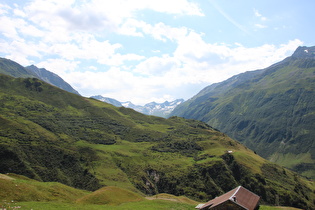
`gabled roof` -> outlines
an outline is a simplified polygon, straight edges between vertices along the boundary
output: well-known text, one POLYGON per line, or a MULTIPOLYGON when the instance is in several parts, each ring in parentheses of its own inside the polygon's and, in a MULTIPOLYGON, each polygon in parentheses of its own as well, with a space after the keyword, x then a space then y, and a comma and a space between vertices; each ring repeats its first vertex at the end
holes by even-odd
POLYGON ((238 187, 224 194, 209 201, 199 208, 200 209, 205 209, 210 208, 210 209, 223 203, 229 200, 230 201, 246 209, 250 210, 254 210, 258 204, 260 197, 245 188, 241 186, 238 187))

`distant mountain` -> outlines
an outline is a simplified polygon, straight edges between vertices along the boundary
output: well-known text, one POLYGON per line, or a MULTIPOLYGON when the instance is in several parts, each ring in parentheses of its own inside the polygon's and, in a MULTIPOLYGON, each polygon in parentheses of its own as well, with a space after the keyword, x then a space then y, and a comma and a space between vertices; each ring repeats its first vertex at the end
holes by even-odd
POLYGON ((8 75, 16 78, 21 77, 19 78, 36 77, 36 74, 32 71, 29 70, 25 68, 19 64, 11 60, 5 58, 1 58, 0 56, 0 73, 8 75))
POLYGON ((106 97, 104 97, 100 95, 95 95, 97 96, 92 96, 89 98, 93 98, 101 101, 104 102, 111 104, 117 107, 121 107, 124 105, 120 104, 122 103, 114 99, 106 97))
POLYGON ((177 99, 175 100, 170 102, 166 101, 164 103, 160 103, 152 102, 144 105, 142 113, 150 115, 158 116, 163 117, 168 117, 171 112, 175 109, 175 107, 184 102, 184 100, 182 99, 177 99))
MULTIPOLYGON (((260 196, 263 203, 291 206, 304 209, 314 209, 315 186, 312 182, 283 167, 269 162, 241 144, 203 122, 176 117, 165 118, 145 115, 125 107, 116 107, 110 104, 73 94, 34 78, 15 78, 0 73, 0 174, 7 175, 0 177, 0 197, 7 200, 28 201, 60 202, 70 196, 76 200, 89 192, 78 192, 57 184, 57 182, 80 189, 95 191, 94 197, 88 196, 90 201, 99 204, 106 201, 104 186, 114 186, 147 196, 166 193, 178 196, 186 196, 204 202, 241 185, 260 196), (54 183, 34 182, 19 175, 41 181, 54 183), (28 187, 24 184, 33 182, 35 187, 28 187), (10 180, 9 175, 23 180, 10 180)), ((114 201, 130 199, 131 194, 116 191, 114 201)))
POLYGON ((74 93, 79 95, 79 93, 60 77, 58 75, 51 72, 43 68, 37 68, 37 67, 33 65, 25 67, 24 67, 17 63, 11 60, 4 58, 0 58, 0 73, 4 74, 18 78, 37 78, 43 81, 60 88, 69 92, 74 93))
POLYGON ((61 77, 54 73, 49 71, 44 68, 37 68, 36 66, 32 65, 30 66, 24 67, 34 73, 35 73, 36 77, 46 82, 62 89, 72 93, 79 94, 76 90, 71 87, 73 86, 70 85, 61 78, 61 77))
POLYGON ((185 101, 182 99, 177 99, 171 102, 165 101, 164 103, 160 103, 152 102, 144 105, 144 106, 132 104, 130 101, 126 102, 120 102, 114 99, 106 97, 104 97, 100 95, 95 95, 97 96, 92 96, 90 97, 104 102, 109 103, 117 107, 121 107, 122 106, 128 108, 134 109, 134 110, 147 115, 152 115, 166 118, 173 111, 175 107, 185 101))
POLYGON ((265 158, 290 168, 306 176, 315 178, 315 140, 314 142, 315 131, 315 47, 299 47, 292 55, 282 61, 262 70, 247 72, 234 76, 225 81, 211 85, 205 88, 192 98, 176 107, 170 115, 184 117, 190 119, 197 119, 203 121, 227 134, 233 138, 243 143, 265 158))

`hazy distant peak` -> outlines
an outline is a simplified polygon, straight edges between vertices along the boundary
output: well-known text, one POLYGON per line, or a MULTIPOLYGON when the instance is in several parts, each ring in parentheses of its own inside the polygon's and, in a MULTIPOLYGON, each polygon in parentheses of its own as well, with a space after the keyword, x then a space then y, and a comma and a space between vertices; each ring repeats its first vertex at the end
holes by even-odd
POLYGON ((169 114, 174 110, 176 106, 184 102, 184 99, 177 99, 173 101, 170 102, 166 101, 162 103, 152 102, 148 103, 143 106, 139 105, 136 105, 129 101, 125 102, 120 102, 114 99, 101 96, 102 95, 95 95, 97 96, 92 96, 90 97, 104 102, 109 103, 115 106, 120 107, 122 106, 127 108, 131 108, 141 113, 149 115, 153 115, 163 117, 168 117, 169 114))

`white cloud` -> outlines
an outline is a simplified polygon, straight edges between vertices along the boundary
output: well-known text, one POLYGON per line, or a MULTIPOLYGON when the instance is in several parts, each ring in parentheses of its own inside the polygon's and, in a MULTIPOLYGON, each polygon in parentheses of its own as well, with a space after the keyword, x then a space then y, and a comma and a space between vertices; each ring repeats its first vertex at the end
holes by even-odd
POLYGON ((259 23, 256 23, 254 24, 255 28, 260 29, 267 28, 268 26, 267 27, 266 22, 268 19, 264 16, 256 9, 253 10, 254 12, 255 17, 259 19, 259 23))
POLYGON ((33 62, 32 61, 29 57, 34 57, 41 58, 42 54, 41 53, 45 50, 45 46, 44 46, 40 43, 36 44, 38 43, 29 42, 23 39, 19 38, 19 39, 8 42, 8 41, 1 40, 0 43, 0 53, 2 53, 6 54, 5 58, 6 57, 15 61, 22 65, 28 65, 33 62))
POLYGON ((179 41, 178 46, 175 52, 174 53, 175 56, 183 62, 189 63, 193 63, 197 65, 201 65, 198 67, 201 67, 204 62, 210 62, 214 64, 221 63, 228 57, 229 53, 228 47, 224 45, 212 44, 207 43, 203 40, 202 35, 195 32, 191 31, 187 36, 179 41))
POLYGON ((25 17, 26 17, 26 14, 24 13, 25 12, 19 9, 14 9, 14 11, 13 11, 16 16, 25 17))
POLYGON ((168 55, 164 55, 161 57, 151 57, 142 62, 135 67, 134 72, 143 74, 144 75, 151 75, 149 76, 155 75, 159 76, 163 75, 167 72, 171 71, 176 68, 180 68, 181 62, 175 58, 168 55))
POLYGON ((261 21, 265 21, 268 19, 266 17, 262 16, 258 10, 256 9, 254 9, 254 13, 256 17, 258 17, 261 21))
POLYGON ((143 21, 139 21, 135 19, 128 19, 119 29, 117 32, 120 34, 133 36, 144 37, 144 35, 149 35, 153 37, 154 39, 159 40, 165 42, 168 40, 173 41, 177 41, 185 37, 189 30, 185 27, 172 27, 161 22, 158 23, 153 25, 147 23, 143 21))
POLYGON ((9 17, 4 16, 0 16, 0 23, 1 21, 0 27, 0 31, 5 37, 13 39, 20 39, 19 34, 18 36, 17 28, 18 28, 23 25, 24 25, 24 20, 20 19, 13 19, 9 17))
MULTIPOLYGON (((166 39, 175 40, 187 34, 187 28, 173 28, 162 23, 152 26, 145 22, 134 19, 136 11, 147 9, 163 13, 193 15, 203 15, 198 5, 184 0, 178 0, 170 2, 165 0, 157 2, 155 1, 128 0, 106 1, 92 0, 88 2, 85 1, 81 2, 73 0, 60 1, 54 0, 35 0, 27 3, 25 7, 15 5, 11 12, 16 17, 12 18, 1 16, 1 21, 0 32, 9 39, 22 40, 29 36, 40 39, 41 46, 45 45, 45 50, 41 50, 37 54, 49 56, 52 55, 57 55, 61 58, 69 60, 80 59, 95 59, 98 63, 117 66, 122 65, 125 61, 136 60, 140 60, 145 57, 131 53, 125 54, 121 54, 117 52, 123 45, 116 43, 113 44, 103 38, 100 40, 96 40, 105 31, 115 31, 123 35, 144 36, 146 33, 159 40, 166 41, 166 39), (25 19, 18 18, 25 17, 25 19)), ((11 47, 11 55, 21 50, 16 47, 11 47)), ((31 54, 25 54, 26 61, 28 56, 36 56, 34 50, 39 48, 35 47, 31 54)), ((1 8, 9 9, 9 7, 1 6, 1 8)))
POLYGON ((65 78, 69 79, 67 76, 76 70, 78 66, 80 63, 80 61, 71 61, 63 59, 47 59, 47 60, 37 63, 35 63, 36 66, 40 68, 44 68, 57 74, 63 78, 65 78))
POLYGON ((8 10, 11 9, 8 5, 0 4, 0 15, 8 14, 8 10))
POLYGON ((147 25, 144 21, 140 21, 133 19, 127 19, 121 26, 118 30, 117 28, 117 33, 125 35, 134 36, 143 37, 143 33, 138 31, 137 32, 138 28, 141 28, 147 25))
POLYGON ((255 27, 258 28, 262 29, 263 28, 267 28, 267 26, 262 24, 255 24, 255 27))
POLYGON ((172 41, 178 41, 183 38, 185 37, 188 32, 188 30, 186 27, 182 27, 178 28, 169 26, 164 24, 165 23, 160 22, 152 26, 148 24, 143 27, 143 31, 147 34, 153 35, 152 36, 152 37, 158 40, 165 41, 163 42, 168 41, 164 38, 166 38, 172 41))
MULTIPOLYGON (((143 5, 143 9, 150 9, 159 12, 172 14, 195 15, 202 16, 204 15, 198 5, 194 3, 190 2, 186 0, 171 0, 173 1, 166 0, 154 1, 140 0, 135 1, 138 2, 137 6, 143 5)), ((130 1, 130 2, 134 2, 134 1, 130 1)))
POLYGON ((163 13, 187 15, 195 15, 202 16, 203 14, 198 6, 194 3, 189 2, 185 0, 176 0, 172 1, 164 0, 157 1, 137 0, 118 0, 114 1, 108 0, 91 0, 88 4, 84 1, 79 3, 73 0, 63 1, 49 0, 45 1, 37 0, 30 3, 25 9, 29 19, 42 27, 47 29, 62 28, 66 28, 70 30, 89 31, 114 31, 119 30, 120 25, 123 25, 125 29, 131 24, 127 22, 136 16, 136 12, 138 11, 147 9, 163 13))
POLYGON ((280 46, 270 45, 263 45, 258 47, 248 48, 241 45, 228 46, 223 44, 210 44, 201 40, 197 33, 190 36, 192 37, 187 36, 187 40, 193 43, 196 47, 178 46, 177 52, 174 56, 166 55, 159 57, 152 57, 147 59, 141 63, 132 71, 125 71, 121 68, 112 68, 106 72, 90 72, 82 73, 72 72, 67 77, 80 90, 86 91, 93 90, 94 94, 99 93, 105 96, 115 98, 121 101, 131 100, 133 103, 142 104, 159 99, 160 101, 172 99, 169 95, 179 97, 184 97, 184 90, 187 91, 193 87, 200 86, 200 88, 215 82, 219 82, 234 75, 242 72, 264 68, 289 56, 298 46, 303 43, 299 40, 293 40, 280 46), (213 57, 224 60, 226 62, 214 62, 210 56, 206 59, 208 54, 213 54, 213 57), (200 62, 200 58, 204 58, 204 62, 200 62), (145 75, 140 77, 138 73, 145 75), (181 53, 178 50, 183 50, 181 53))
POLYGON ((89 66, 88 68, 91 70, 95 71, 99 69, 98 68, 94 66, 89 66))

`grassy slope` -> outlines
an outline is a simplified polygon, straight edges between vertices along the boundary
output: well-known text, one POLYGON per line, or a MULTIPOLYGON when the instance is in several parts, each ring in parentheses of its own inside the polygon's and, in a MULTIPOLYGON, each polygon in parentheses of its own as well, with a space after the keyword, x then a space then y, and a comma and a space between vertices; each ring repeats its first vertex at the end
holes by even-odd
MULTIPOLYGON (((61 209, 73 210, 88 209, 133 209, 176 209, 181 210, 188 209, 192 209, 199 203, 182 196, 177 196, 166 194, 160 194, 146 199, 139 194, 115 187, 109 187, 103 188, 94 192, 90 192, 76 189, 57 183, 45 183, 36 181, 19 175, 11 174, 0 174, 0 199, 1 197, 0 208, 4 208, 35 209, 33 210, 42 209, 50 210, 61 209)), ((262 210, 286 209, 290 210, 295 208, 274 207, 265 206, 260 206, 262 210)))
POLYGON ((9 75, 15 77, 24 77, 22 78, 31 77, 35 77, 35 74, 30 71, 26 69, 22 66, 15 62, 8 59, 2 58, 0 58, 0 73, 3 74, 9 75))
POLYGON ((75 187, 94 191, 104 186, 117 186, 137 193, 150 195, 160 193, 168 193, 176 195, 185 195, 192 198, 205 201, 225 192, 238 185, 242 185, 262 196, 263 201, 271 204, 275 203, 274 197, 278 194, 280 205, 312 206, 314 194, 313 185, 289 171, 276 165, 271 164, 240 144, 203 123, 197 121, 174 117, 167 119, 150 116, 146 116, 129 109, 116 107, 92 99, 88 99, 60 90, 34 79, 14 79, 4 76, 0 76, 0 111, 0 147, 1 167, 2 173, 13 172, 22 174, 43 181, 56 181, 75 187), (234 151, 230 154, 225 151, 234 151))
POLYGON ((315 69, 314 59, 302 59, 290 58, 278 64, 267 68, 264 72, 253 78, 243 81, 238 77, 228 80, 215 88, 207 88, 192 99, 181 105, 175 110, 174 114, 188 118, 198 119, 204 121, 226 133, 230 136, 240 141, 257 152, 264 157, 277 163, 295 170, 302 174, 313 178, 315 177, 314 146, 313 140, 314 132, 314 93, 315 88, 314 76, 315 69), (234 84, 240 80, 240 83, 234 84))
POLYGON ((159 200, 152 200, 146 199, 139 194, 116 187, 106 187, 93 192, 84 191, 73 188, 57 183, 46 182, 46 183, 33 180, 23 176, 12 174, 0 174, 0 199, 1 197, 0 208, 8 208, 35 209, 105 209, 127 209, 190 209, 194 206, 195 202, 184 197, 178 197, 171 195, 164 195, 158 196, 159 200))

